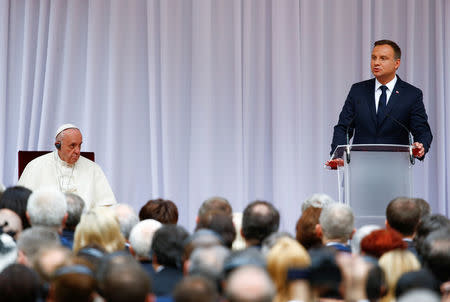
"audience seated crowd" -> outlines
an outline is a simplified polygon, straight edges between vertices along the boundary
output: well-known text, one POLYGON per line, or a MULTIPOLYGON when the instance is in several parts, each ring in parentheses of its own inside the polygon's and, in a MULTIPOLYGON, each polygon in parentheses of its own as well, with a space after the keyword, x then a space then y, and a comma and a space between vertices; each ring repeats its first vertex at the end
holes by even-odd
POLYGON ((433 214, 428 203, 424 199, 400 197, 388 202, 385 225, 365 225, 355 230, 355 218, 349 206, 336 202, 326 194, 313 194, 298 209, 299 218, 293 233, 279 230, 281 216, 274 204, 261 200, 250 202, 242 212, 239 222, 228 200, 217 196, 205 200, 198 209, 195 228, 192 233, 177 224, 179 215, 176 203, 170 200, 156 199, 148 201, 137 211, 125 204, 86 209, 83 199, 72 193, 65 194, 47 189, 31 191, 19 186, 4 189, 0 197, 0 301, 99 302, 249 302, 382 301, 439 301, 450 302, 450 220, 443 215, 433 214), (240 237, 245 242, 243 246, 235 243, 240 237))

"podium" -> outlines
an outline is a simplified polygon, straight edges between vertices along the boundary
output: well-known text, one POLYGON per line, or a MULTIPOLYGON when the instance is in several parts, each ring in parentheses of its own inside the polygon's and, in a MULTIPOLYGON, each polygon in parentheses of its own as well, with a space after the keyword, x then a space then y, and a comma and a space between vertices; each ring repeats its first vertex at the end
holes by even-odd
POLYGON ((412 168, 414 164, 414 160, 411 147, 407 145, 394 145, 367 144, 363 145, 342 145, 338 146, 332 156, 332 159, 340 158, 344 160, 344 165, 338 168, 339 201, 349 205, 353 209, 355 217, 355 228, 368 224, 376 224, 384 227, 385 219, 385 211, 388 204, 392 199, 402 196, 409 197, 413 195, 413 179, 412 168))

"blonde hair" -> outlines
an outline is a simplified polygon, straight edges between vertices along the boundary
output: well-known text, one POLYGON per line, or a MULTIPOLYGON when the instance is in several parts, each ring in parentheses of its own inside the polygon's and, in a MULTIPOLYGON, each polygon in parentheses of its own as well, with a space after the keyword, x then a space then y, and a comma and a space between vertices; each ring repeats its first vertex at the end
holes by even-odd
POLYGON ((120 226, 113 210, 105 207, 99 207, 90 210, 81 216, 80 221, 75 230, 73 250, 76 254, 81 249, 87 245, 96 244, 104 248, 109 253, 125 249, 125 239, 120 230, 120 226))
POLYGON ((287 272, 289 268, 305 268, 309 266, 311 262, 309 254, 304 247, 295 240, 287 237, 283 237, 274 245, 267 255, 267 269, 275 285, 277 292, 273 302, 284 302, 290 300, 289 295, 289 285, 287 281, 287 272))
POLYGON ((421 266, 416 256, 411 252, 407 250, 396 249, 385 253, 379 260, 379 264, 385 274, 386 280, 388 287, 388 294, 380 300, 383 302, 395 301, 395 291, 397 282, 402 275, 407 272, 419 270, 421 266))

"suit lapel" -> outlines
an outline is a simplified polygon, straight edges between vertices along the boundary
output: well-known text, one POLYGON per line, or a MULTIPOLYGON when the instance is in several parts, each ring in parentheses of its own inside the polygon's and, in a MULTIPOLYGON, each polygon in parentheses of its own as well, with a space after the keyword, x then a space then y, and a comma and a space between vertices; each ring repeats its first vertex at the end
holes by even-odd
POLYGON ((375 78, 368 82, 367 83, 366 95, 365 99, 367 100, 367 104, 369 108, 370 113, 372 120, 375 125, 377 124, 376 110, 375 103, 375 78))

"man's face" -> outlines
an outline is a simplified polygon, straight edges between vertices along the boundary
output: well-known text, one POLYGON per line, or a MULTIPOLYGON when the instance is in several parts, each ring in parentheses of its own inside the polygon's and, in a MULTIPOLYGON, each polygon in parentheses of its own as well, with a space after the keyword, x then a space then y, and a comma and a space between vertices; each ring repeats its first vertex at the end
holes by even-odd
POLYGON ((82 142, 82 137, 81 132, 77 129, 68 129, 64 130, 64 134, 61 143, 61 147, 59 151, 58 149, 58 154, 61 159, 62 160, 71 165, 73 165, 79 159, 82 142))
POLYGON ((400 59, 394 59, 394 51, 392 47, 388 45, 379 45, 374 47, 372 52, 371 59, 371 70, 373 74, 378 80, 380 83, 385 84, 392 80, 395 76, 397 70, 400 64, 400 59))

